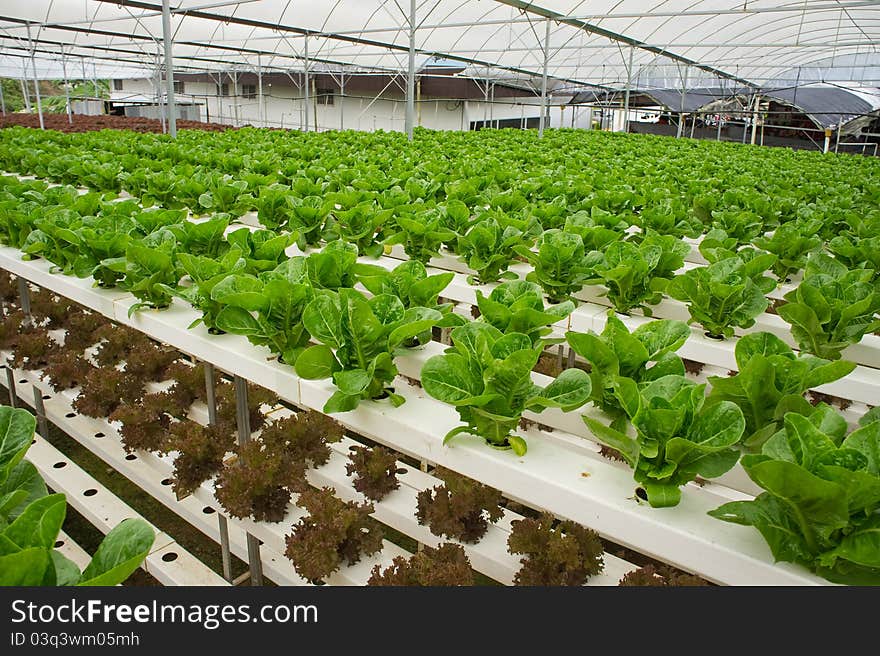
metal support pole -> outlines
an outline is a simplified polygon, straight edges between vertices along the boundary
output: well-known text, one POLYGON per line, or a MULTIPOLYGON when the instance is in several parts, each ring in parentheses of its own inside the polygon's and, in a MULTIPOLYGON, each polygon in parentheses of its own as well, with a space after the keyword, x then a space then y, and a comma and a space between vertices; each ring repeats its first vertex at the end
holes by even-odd
MULTIPOLYGON (((238 443, 240 447, 250 440, 251 434, 249 417, 247 380, 237 375, 233 378, 236 397, 236 411, 238 435, 238 443)), ((247 537, 247 547, 252 586, 261 586, 263 577, 259 540, 248 532, 247 537)))
POLYGON ((7 386, 9 393, 9 405, 13 408, 17 407, 17 402, 16 385, 13 372, 10 366, 5 366, 7 382, 7 386))
POLYGON ((340 129, 341 131, 345 129, 344 124, 344 110, 346 101, 345 100, 345 74, 341 72, 340 77, 340 105, 339 109, 340 117, 340 129))
POLYGON ((760 95, 755 95, 755 104, 753 109, 752 122, 751 145, 755 145, 757 140, 757 131, 758 115, 760 103, 760 95))
POLYGON ((257 77, 258 79, 258 110, 260 115, 260 119, 264 128, 266 127, 266 119, 265 106, 263 94, 262 73, 261 60, 258 53, 257 77))
POLYGON ((171 26, 170 0, 163 0, 162 7, 163 11, 162 16, 162 21, 164 54, 166 74, 167 95, 168 127, 170 136, 175 139, 177 134, 176 123, 176 107, 174 91, 174 81, 173 58, 172 54, 173 46, 173 37, 171 26))
POLYGON ((96 66, 93 61, 93 66, 92 77, 93 87, 96 99, 101 100, 101 95, 100 90, 97 82, 96 71, 96 66))
POLYGON ((624 132, 628 134, 630 125, 630 100, 632 81, 632 70, 633 64, 634 46, 630 46, 629 61, 627 71, 627 84, 625 92, 624 109, 625 114, 624 123, 624 132))
POLYGON ((46 416, 44 403, 41 390, 38 389, 36 385, 33 385, 34 405, 35 414, 38 422, 39 433, 44 439, 48 439, 48 424, 46 416))
POLYGON ((488 79, 484 81, 484 106, 482 127, 485 129, 488 127, 488 118, 489 96, 489 83, 488 79))
POLYGON ((498 128, 495 124, 494 114, 495 92, 495 84, 493 81, 490 88, 489 113, 489 123, 492 128, 498 128))
MULTIPOLYGON (((216 389, 215 386, 215 372, 213 364, 207 362, 203 363, 206 392, 206 397, 208 413, 208 421, 209 425, 213 426, 217 424, 216 389)), ((223 575, 227 581, 232 582, 231 556, 227 518, 218 512, 218 519, 219 531, 221 542, 221 552, 223 575)))
POLYGON ((839 153, 840 140, 841 136, 841 125, 839 124, 837 128, 836 138, 835 149, 835 154, 839 153))
POLYGON ((551 19, 547 18, 545 24, 545 31, 544 54, 541 93, 541 113, 539 121, 539 138, 543 138, 545 127, 547 108, 547 88, 550 51, 549 46, 551 30, 551 19))
POLYGON ((409 28, 409 44, 407 85, 406 94, 406 112, 405 127, 408 140, 412 143, 414 136, 415 110, 415 54, 416 32, 417 28, 416 19, 416 0, 410 0, 409 28))
POLYGON ((0 84, 0 110, 2 110, 2 115, 6 117, 6 111, 5 98, 3 93, 2 84, 0 84))
POLYGON ((32 317, 30 299, 30 291, 28 283, 24 278, 18 276, 18 288, 20 300, 20 305, 22 310, 25 315, 25 324, 29 326, 32 322, 32 317))
POLYGON ((689 69, 686 65, 682 77, 682 88, 680 105, 679 122, 678 122, 676 138, 680 138, 683 136, 684 122, 685 97, 686 93, 689 69))
POLYGON ((313 126, 315 133, 319 132, 318 115, 318 102, 317 81, 316 77, 312 77, 312 100, 313 104, 312 108, 313 114, 313 126))
POLYGON ((29 92, 27 85, 25 81, 28 77, 27 72, 27 66, 23 61, 24 75, 20 80, 21 89, 26 110, 29 114, 32 110, 29 92))
POLYGON ((73 125, 71 101, 70 98, 69 83, 66 70, 66 60, 64 54, 63 46, 61 52, 61 61, 66 103, 66 111, 68 119, 68 124, 73 125))
POLYGON ((25 24, 27 28, 28 42, 30 50, 30 56, 35 94, 40 128, 45 129, 43 113, 42 111, 41 98, 39 87, 39 81, 37 73, 33 43, 31 37, 31 32, 30 21, 25 24))
POLYGON ((304 60, 305 65, 304 70, 304 83, 303 87, 304 91, 304 131, 309 133, 310 113, 309 88, 309 37, 307 32, 304 36, 304 60))
POLYGON ((825 154, 829 153, 831 141, 832 133, 833 132, 831 128, 825 128, 825 138, 823 152, 825 154))

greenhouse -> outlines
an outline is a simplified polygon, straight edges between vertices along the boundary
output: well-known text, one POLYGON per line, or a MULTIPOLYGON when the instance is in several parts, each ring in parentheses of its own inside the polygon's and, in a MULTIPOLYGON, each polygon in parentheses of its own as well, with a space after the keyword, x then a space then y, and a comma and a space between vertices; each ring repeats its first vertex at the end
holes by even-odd
POLYGON ((880 586, 880 2, 567 1, 355 0, 0 0, 0 586, 880 586))

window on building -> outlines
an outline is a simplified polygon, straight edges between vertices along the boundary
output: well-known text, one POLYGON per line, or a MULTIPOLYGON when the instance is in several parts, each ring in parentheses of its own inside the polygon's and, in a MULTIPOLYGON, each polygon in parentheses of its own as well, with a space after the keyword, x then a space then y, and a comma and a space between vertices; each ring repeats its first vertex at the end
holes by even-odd
POLYGON ((249 99, 255 99, 257 96, 257 89, 256 85, 252 84, 242 84, 242 94, 244 98, 249 99))
POLYGON ((173 86, 174 88, 174 93, 181 94, 185 93, 185 86, 183 80, 174 80, 173 86))
POLYGON ((229 83, 222 83, 217 85, 217 95, 222 96, 229 96, 229 83))
POLYGON ((318 88, 316 91, 316 100, 317 104, 322 105, 334 105, 335 101, 335 97, 333 89, 324 89, 318 88))
POLYGON ((113 87, 115 91, 122 91, 123 89, 123 80, 121 79, 114 79, 113 82, 113 87))

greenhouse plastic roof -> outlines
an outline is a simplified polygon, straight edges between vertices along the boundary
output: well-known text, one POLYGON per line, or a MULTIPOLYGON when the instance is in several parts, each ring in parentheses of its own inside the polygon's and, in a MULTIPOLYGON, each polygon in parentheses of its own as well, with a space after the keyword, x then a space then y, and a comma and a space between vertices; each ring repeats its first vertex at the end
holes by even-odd
MULTIPOLYGON (((539 0, 417 0, 415 45, 423 61, 428 55, 468 63, 468 74, 533 79, 543 73, 545 30, 549 23, 548 73, 558 85, 619 87, 639 77, 644 87, 653 67, 689 66, 681 81, 696 87, 705 75, 757 86, 798 70, 809 70, 812 64, 829 57, 876 53, 880 39, 880 3, 861 0, 754 1, 712 0, 539 0)), ((172 0, 175 65, 186 69, 217 70, 237 66, 287 70, 301 67, 308 41, 309 58, 315 67, 334 68, 345 65, 352 70, 406 70, 409 44, 409 2, 399 0, 172 0)), ((63 48, 72 57, 98 56, 152 68, 161 50, 161 0, 0 0, 0 50, 20 54, 32 46, 44 58, 63 48)))
POLYGON ((880 109, 880 97, 877 89, 862 91, 845 89, 829 85, 812 85, 798 88, 791 88, 763 91, 763 96, 795 107, 807 114, 818 126, 825 128, 835 127, 880 109))

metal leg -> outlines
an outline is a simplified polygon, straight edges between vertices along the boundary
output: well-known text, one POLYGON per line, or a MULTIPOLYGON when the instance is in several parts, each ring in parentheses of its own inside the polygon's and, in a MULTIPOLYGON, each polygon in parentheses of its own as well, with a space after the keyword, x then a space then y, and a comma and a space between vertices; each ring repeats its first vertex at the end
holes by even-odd
MULTIPOLYGON (((229 538, 228 523, 226 517, 218 513, 218 522, 221 546, 221 552, 223 575, 227 581, 232 582, 233 580, 231 564, 231 555, 229 538)), ((213 364, 205 362, 204 365, 204 372, 208 413, 209 420, 209 425, 214 426, 217 422, 217 414, 215 388, 215 372, 213 364)))
POLYGON ((560 372, 563 370, 564 352, 565 348, 564 345, 560 344, 557 351, 557 367, 560 372))
MULTIPOLYGON (((251 435, 248 406, 247 380, 237 375, 233 378, 236 396, 236 410, 239 446, 243 445, 250 440, 251 435)), ((262 566, 260 554, 260 545, 258 539, 249 533, 247 539, 247 547, 252 586, 262 586, 262 566)))
POLYGON ((218 518, 219 530, 221 541, 221 551, 223 576, 229 583, 233 581, 231 565, 231 555, 229 541, 228 522, 225 516, 218 513, 218 518))
POLYGON ((35 386, 33 386, 34 402, 34 407, 39 429, 39 433, 44 439, 48 439, 48 424, 45 412, 45 408, 42 396, 42 392, 35 386))
POLYGON ((30 326, 33 322, 31 311, 30 292, 28 281, 19 276, 18 279, 18 286, 21 308, 25 315, 24 326, 30 326))
POLYGON ((15 378, 11 367, 6 366, 7 387, 9 392, 9 405, 13 408, 17 407, 17 399, 15 378))
POLYGON ((204 371, 209 425, 216 425, 217 421, 216 394, 215 387, 215 372, 213 364, 206 362, 204 364, 204 371))
POLYGON ((569 348, 568 353, 567 369, 568 368, 573 368, 575 365, 575 357, 576 355, 573 349, 569 348))

